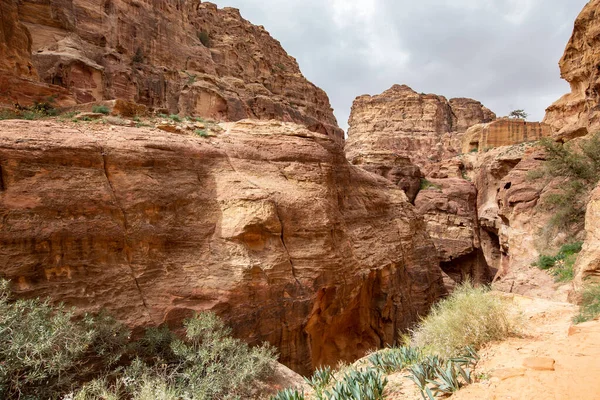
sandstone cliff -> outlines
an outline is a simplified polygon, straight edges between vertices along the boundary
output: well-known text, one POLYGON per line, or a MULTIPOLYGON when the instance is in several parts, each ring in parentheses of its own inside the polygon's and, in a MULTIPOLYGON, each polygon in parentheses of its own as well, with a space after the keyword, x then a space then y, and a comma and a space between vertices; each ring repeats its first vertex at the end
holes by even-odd
POLYGON ((396 85, 379 96, 360 96, 355 100, 349 122, 350 126, 345 147, 346 154, 350 162, 367 170, 383 176, 395 183, 404 190, 426 220, 428 233, 433 238, 443 270, 450 279, 446 279, 446 284, 449 288, 469 277, 478 282, 487 282, 490 278, 490 272, 481 251, 477 213, 476 190, 474 185, 462 178, 464 167, 459 161, 445 161, 460 153, 464 134, 470 126, 495 119, 495 115, 477 101, 469 99, 452 99, 448 102, 443 96, 418 94, 407 86, 396 85), (427 182, 431 190, 420 190, 422 182, 427 182), (426 176, 429 181, 421 180, 426 176))
POLYGON ((435 249, 425 230, 425 225, 401 189, 384 179, 348 164, 338 143, 332 138, 289 123, 244 121, 232 124, 215 139, 173 134, 157 130, 120 127, 117 131, 98 125, 74 124, 67 126, 52 122, 0 121, 0 262, 3 276, 17 281, 16 288, 22 296, 47 296, 85 311, 105 308, 133 326, 178 322, 193 311, 211 309, 224 317, 234 328, 234 334, 251 342, 268 341, 279 348, 282 362, 303 373, 318 365, 354 360, 368 350, 395 341, 399 330, 410 327, 444 291, 435 249))
POLYGON ((584 8, 575 22, 574 31, 572 36, 559 63, 562 78, 569 82, 572 90, 548 108, 544 122, 550 124, 558 132, 558 136, 565 140, 595 132, 600 130, 600 19, 600 0, 592 0, 584 8))
MULTIPOLYGON (((3 8, 11 9, 8 17, 19 29, 9 29, 0 40, 4 44, 1 48, 20 60, 7 65, 0 65, 5 70, 30 71, 33 79, 36 69, 40 81, 67 89, 81 103, 112 99, 121 99, 135 102, 170 113, 201 116, 221 120, 237 121, 245 118, 272 119, 301 123, 311 129, 343 140, 343 132, 338 127, 326 94, 303 77, 295 59, 287 55, 279 43, 262 27, 253 25, 241 17, 237 9, 230 8, 218 9, 216 5, 204 2, 129 0, 9 0, 3 8)), ((14 86, 12 97, 21 98, 14 86)), ((27 98, 20 100, 27 104, 27 98)))
POLYGON ((469 127, 479 123, 489 122, 495 119, 495 115, 480 103, 470 99, 452 99, 448 101, 444 97, 432 94, 420 94, 405 85, 396 85, 379 95, 358 97, 354 102, 349 122, 348 138, 345 146, 348 159, 352 162, 358 158, 367 159, 372 152, 376 154, 383 150, 406 157, 422 169, 430 164, 455 156, 461 152, 462 142, 462 135, 469 127))
POLYGON ((477 151, 483 152, 495 148, 505 146, 509 146, 522 143, 537 141, 541 139, 552 135, 552 131, 550 126, 544 123, 534 122, 527 122, 523 120, 517 119, 502 118, 490 123, 474 125, 468 129, 463 138, 462 147, 462 152, 467 153, 477 151))

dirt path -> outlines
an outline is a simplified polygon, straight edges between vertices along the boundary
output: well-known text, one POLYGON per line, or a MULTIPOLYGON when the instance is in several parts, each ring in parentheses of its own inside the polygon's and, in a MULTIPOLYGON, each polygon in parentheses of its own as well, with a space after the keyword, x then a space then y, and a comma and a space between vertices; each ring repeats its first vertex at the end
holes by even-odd
POLYGON ((456 400, 518 399, 525 400, 589 400, 600 399, 600 321, 594 321, 571 327, 571 319, 578 309, 571 304, 514 296, 513 301, 523 310, 525 321, 524 337, 510 339, 504 342, 492 345, 481 351, 482 359, 475 372, 490 378, 470 386, 451 397, 456 400))
MULTIPOLYGON (((503 342, 491 344, 480 351, 481 358, 474 375, 479 377, 479 381, 461 390, 449 399, 458 400, 600 400, 600 321, 593 321, 572 327, 571 320, 578 310, 574 305, 536 298, 530 298, 517 295, 501 295, 508 297, 523 313, 524 325, 522 337, 509 339, 503 342)), ((396 400, 405 399, 418 400, 422 399, 415 385, 404 377, 406 372, 388 376, 388 400, 396 400)))

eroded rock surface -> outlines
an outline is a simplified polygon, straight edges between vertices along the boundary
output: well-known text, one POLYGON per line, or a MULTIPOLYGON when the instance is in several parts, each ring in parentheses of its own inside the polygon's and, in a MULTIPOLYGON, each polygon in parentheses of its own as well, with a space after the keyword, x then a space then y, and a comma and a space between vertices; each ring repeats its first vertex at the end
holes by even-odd
POLYGON ((415 201, 415 205, 419 213, 424 216, 427 226, 427 230, 434 242, 439 255, 442 269, 451 279, 455 284, 470 280, 476 282, 488 282, 493 278, 487 264, 481 248, 479 233, 479 225, 477 215, 477 190, 473 184, 461 178, 430 179, 431 188, 420 191, 415 201))
POLYGON ((559 138, 567 140, 600 130, 600 21, 598 17, 600 13, 600 0, 593 0, 588 3, 575 21, 573 34, 559 63, 562 78, 566 80, 571 86, 571 93, 564 96, 548 108, 544 121, 555 129, 559 138))
POLYGON ((283 363, 304 374, 315 366, 353 360, 366 351, 395 341, 399 330, 409 327, 445 292, 435 249, 425 230, 425 224, 400 188, 383 178, 349 164, 335 139, 290 123, 242 121, 228 126, 216 139, 173 134, 157 130, 77 124, 67 126, 45 121, 0 121, 0 251, 1 276, 12 279, 21 296, 49 297, 88 312, 106 309, 133 327, 178 322, 195 311, 212 309, 227 320, 237 336, 254 343, 266 340, 278 347, 283 363))
POLYGON ((600 283, 600 187, 597 187, 591 194, 586 213, 585 222, 586 239, 584 243, 583 248, 576 261, 574 268, 576 274, 574 282, 575 291, 571 294, 574 300, 578 290, 588 283, 600 283))
POLYGON ((426 166, 455 156, 461 152, 462 142, 462 134, 472 125, 494 120, 495 116, 491 111, 475 100, 461 98, 448 100, 442 96, 431 94, 420 94, 405 85, 396 85, 379 95, 373 96, 364 95, 357 98, 354 102, 349 122, 348 139, 346 143, 346 154, 351 162, 359 157, 363 159, 384 150, 409 158, 427 174, 426 166))
POLYGON ((476 152, 477 151, 482 152, 487 151, 493 148, 508 146, 524 143, 537 141, 541 139, 552 135, 552 131, 550 126, 546 124, 537 122, 529 122, 519 119, 502 118, 489 123, 475 125, 468 129, 463 138, 462 153, 476 152))
POLYGON ((242 18, 238 10, 231 8, 218 9, 216 5, 206 2, 113 0, 45 0, 8 1, 18 5, 18 16, 13 17, 21 32, 10 43, 28 38, 28 47, 32 55, 30 65, 36 69, 42 82, 63 87, 73 94, 79 103, 118 99, 139 103, 154 109, 163 109, 167 112, 201 116, 218 120, 238 121, 245 118, 274 119, 302 124, 313 130, 343 140, 343 132, 338 127, 326 93, 303 78, 297 63, 263 27, 254 25, 242 18))

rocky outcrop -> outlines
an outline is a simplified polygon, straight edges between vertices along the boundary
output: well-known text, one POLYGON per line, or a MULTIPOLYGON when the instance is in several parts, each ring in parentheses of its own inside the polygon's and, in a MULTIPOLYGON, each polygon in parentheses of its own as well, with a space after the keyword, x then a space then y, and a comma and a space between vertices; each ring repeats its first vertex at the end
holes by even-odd
POLYGON ((542 169, 545 156, 543 150, 531 143, 496 148, 484 153, 472 153, 464 156, 469 175, 477 188, 477 202, 480 231, 481 247, 487 263, 496 274, 494 280, 495 288, 502 291, 558 300, 566 301, 566 290, 556 291, 553 277, 533 265, 541 254, 552 254, 567 238, 568 232, 557 233, 549 229, 549 222, 553 214, 547 198, 556 192, 556 188, 561 182, 556 179, 538 178, 533 172, 542 169))
POLYGON ((575 300, 579 291, 585 284, 594 283, 600 283, 600 187, 597 187, 592 193, 587 208, 585 219, 585 224, 586 238, 581 252, 578 257, 574 267, 575 273, 574 286, 575 290, 570 296, 575 300))
POLYGON ((60 87, 39 82, 38 74, 31 60, 31 37, 25 26, 20 23, 18 15, 18 0, 3 0, 0 4, 0 105, 12 107, 16 105, 23 106, 31 105, 34 101, 41 102, 47 101, 50 97, 57 105, 66 106, 75 104, 75 100, 68 91, 60 87))
POLYGON ((480 245, 475 186, 463 178, 464 165, 458 159, 450 159, 460 153, 464 132, 472 125, 493 120, 496 116, 480 103, 470 99, 452 99, 448 101, 443 96, 418 94, 407 86, 396 85, 379 96, 360 96, 355 100, 349 122, 350 126, 345 147, 346 154, 350 162, 367 170, 385 177, 404 189, 426 221, 428 233, 434 240, 442 267, 448 276, 446 283, 449 288, 469 277, 478 282, 487 282, 490 276, 480 245), (420 190, 422 182, 432 190, 420 190), (424 176, 430 181, 423 181, 424 176))
POLYGON ((349 164, 335 139, 291 123, 243 121, 225 126, 226 130, 215 138, 173 134, 145 128, 106 128, 99 124, 92 129, 83 124, 62 125, 45 121, 0 121, 0 275, 13 280, 20 296, 49 297, 88 312, 106 309, 133 327, 177 322, 197 310, 213 310, 227 320, 237 336, 254 343, 266 340, 278 347, 283 363, 303 373, 319 365, 354 360, 366 351, 392 342, 443 294, 442 279, 434 247, 425 230, 423 221, 400 188, 385 179, 349 164))
POLYGON ((326 94, 303 77, 297 63, 263 27, 254 25, 242 18, 238 10, 231 8, 218 9, 215 4, 204 2, 184 2, 176 0, 145 1, 133 0, 68 0, 68 5, 62 0, 23 0, 18 2, 18 19, 30 39, 31 63, 37 70, 42 82, 63 87, 73 94, 79 103, 118 99, 139 103, 153 109, 162 109, 166 112, 198 116, 234 122, 245 118, 273 119, 298 123, 343 141, 343 131, 338 127, 326 94))
POLYGON ((448 101, 444 97, 432 94, 420 94, 405 85, 396 85, 379 95, 373 96, 364 95, 357 98, 354 102, 349 122, 348 138, 346 144, 346 154, 351 162, 358 158, 368 159, 369 154, 386 151, 407 157, 427 174, 427 167, 432 164, 454 156, 460 153, 462 145, 462 134, 472 125, 495 120, 495 115, 480 103, 470 99, 452 99, 448 101))
POLYGON ((571 86, 571 93, 565 95, 547 109, 544 121, 555 129, 558 139, 567 140, 600 130, 600 22, 598 17, 600 13, 600 0, 592 0, 584 8, 575 22, 573 34, 559 63, 562 78, 566 80, 571 86))
POLYGON ((496 147, 509 146, 529 142, 537 141, 543 138, 552 136, 552 131, 550 126, 546 124, 537 122, 529 122, 519 119, 502 118, 489 123, 475 125, 468 129, 463 138, 462 153, 477 152, 475 151, 484 152, 496 147))
POLYGON ((419 213, 424 216, 427 226, 427 231, 434 241, 440 260, 442 269, 451 279, 449 286, 466 281, 483 282, 489 282, 493 276, 489 269, 482 251, 479 236, 479 225, 477 215, 477 191, 473 184, 461 178, 448 178, 444 179, 431 179, 429 182, 430 188, 420 191, 415 201, 415 205, 419 213))

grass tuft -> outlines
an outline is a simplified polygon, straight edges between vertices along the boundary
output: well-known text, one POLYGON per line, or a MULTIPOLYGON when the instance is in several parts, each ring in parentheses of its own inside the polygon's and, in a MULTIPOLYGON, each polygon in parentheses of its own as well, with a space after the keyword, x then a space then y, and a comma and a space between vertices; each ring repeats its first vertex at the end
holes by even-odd
POLYGON ((594 284, 586 286, 582 293, 582 301, 580 307, 579 314, 573 318, 573 322, 577 324, 595 319, 600 315, 600 284, 594 284))
POLYGON ((471 346, 476 349, 489 342, 503 339, 517 332, 517 324, 506 304, 499 298, 488 293, 488 288, 475 288, 468 284, 462 284, 451 295, 434 306, 428 316, 423 319, 417 328, 413 331, 412 338, 413 345, 423 348, 427 353, 436 354, 442 357, 451 357, 458 356, 464 348, 471 346))

